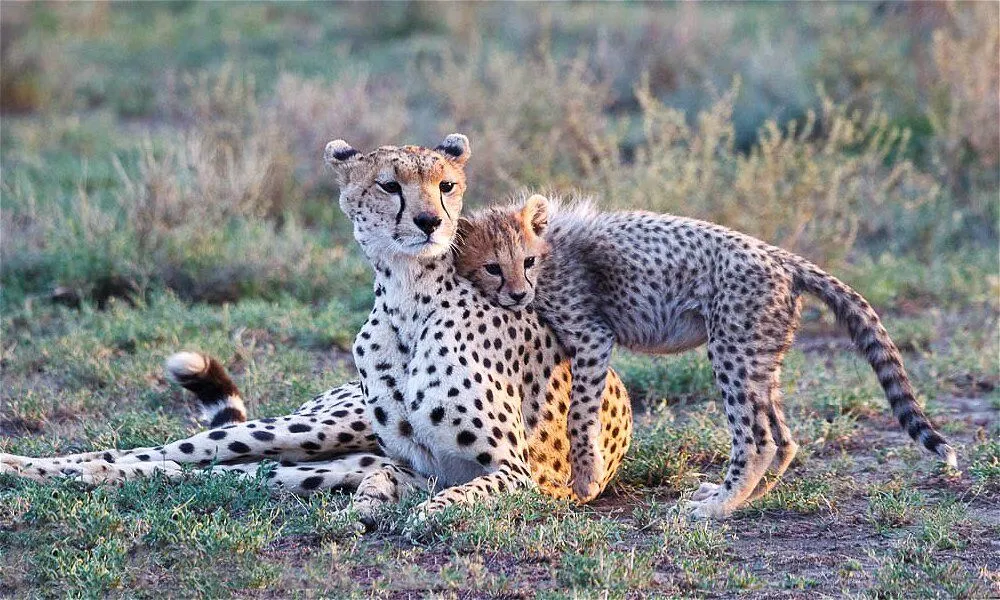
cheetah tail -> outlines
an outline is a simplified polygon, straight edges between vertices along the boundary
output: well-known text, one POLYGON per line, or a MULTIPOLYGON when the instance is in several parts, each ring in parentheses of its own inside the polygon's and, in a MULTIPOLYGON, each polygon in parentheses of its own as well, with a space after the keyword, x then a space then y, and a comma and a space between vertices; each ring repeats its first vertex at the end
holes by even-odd
POLYGON ((817 296, 834 312, 839 323, 845 326, 855 346, 863 355, 875 372, 884 391, 894 414, 903 429, 915 440, 953 467, 958 464, 955 451, 932 425, 916 401, 913 387, 905 370, 900 352, 889 336, 876 312, 860 294, 836 278, 826 273, 815 265, 797 256, 785 254, 784 261, 793 275, 796 287, 817 296))
POLYGON ((213 358, 203 354, 192 352, 179 352, 170 356, 165 363, 166 370, 171 379, 196 395, 201 405, 201 419, 213 428, 234 423, 246 422, 247 418, 245 406, 238 389, 220 362, 213 358))

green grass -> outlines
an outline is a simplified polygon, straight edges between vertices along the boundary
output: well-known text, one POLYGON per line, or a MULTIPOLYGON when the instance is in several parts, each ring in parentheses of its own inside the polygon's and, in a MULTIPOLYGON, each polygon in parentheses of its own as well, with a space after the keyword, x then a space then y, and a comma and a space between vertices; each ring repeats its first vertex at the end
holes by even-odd
MULTIPOLYGON (((637 593, 676 595, 847 591, 895 596, 959 593, 975 596, 990 588, 981 571, 997 529, 987 516, 997 497, 996 442, 966 426, 954 433, 963 472, 945 472, 897 431, 865 365, 843 347, 833 351, 795 351, 786 370, 786 402, 791 426, 803 450, 777 488, 726 523, 688 523, 673 508, 702 482, 721 478, 729 445, 713 392, 694 386, 637 415, 634 446, 612 491, 591 507, 576 507, 528 493, 504 497, 494 504, 455 508, 419 527, 407 528, 409 512, 418 498, 386 511, 380 530, 364 535, 346 512, 347 497, 324 493, 308 499, 270 494, 262 483, 226 477, 190 477, 177 483, 155 479, 90 490, 71 481, 48 487, 7 477, 0 481, 0 571, 5 594, 154 596, 179 586, 205 596, 245 595, 257 589, 308 589, 314 593, 350 597, 376 591, 426 590, 447 593, 471 589, 552 597, 584 596, 603 588, 612 598, 637 593), (847 557, 839 571, 824 566, 828 555, 814 548, 817 538, 858 542, 830 552, 847 557), (843 435, 830 434, 840 419, 850 416, 843 435)), ((332 306, 246 301, 222 307, 189 305, 167 294, 135 308, 116 302, 108 311, 44 307, 5 318, 6 339, 18 349, 5 355, 0 451, 37 454, 160 443, 198 430, 188 415, 189 399, 162 379, 161 359, 180 347, 201 348, 225 359, 258 416, 282 414, 317 392, 349 379, 339 342, 363 315, 332 306), (13 422, 34 424, 35 430, 11 429, 13 422)), ((932 349, 906 355, 915 372, 954 360, 953 353, 995 353, 997 341, 985 335, 961 347, 935 339, 932 349)), ((656 371, 664 361, 630 356, 630 369, 656 371)), ((947 395, 935 398, 936 410, 957 410, 947 395)), ((997 376, 988 370, 972 372, 977 379, 997 376)), ((935 387, 947 388, 946 370, 935 387)))

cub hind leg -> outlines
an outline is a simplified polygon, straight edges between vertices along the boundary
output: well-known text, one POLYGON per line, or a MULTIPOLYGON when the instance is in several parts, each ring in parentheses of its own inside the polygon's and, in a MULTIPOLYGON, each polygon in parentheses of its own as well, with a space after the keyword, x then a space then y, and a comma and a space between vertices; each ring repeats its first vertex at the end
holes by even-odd
MULTIPOLYGON (((785 423, 780 401, 779 375, 782 359, 791 343, 798 311, 798 302, 786 292, 768 295, 759 300, 745 300, 745 311, 735 314, 731 312, 709 321, 709 354, 722 396, 732 442, 730 462, 722 485, 704 483, 692 498, 689 508, 692 516, 698 518, 725 518, 752 498, 767 492, 774 484, 761 481, 771 464, 780 477, 791 461, 797 448, 785 423)), ((719 303, 728 308, 727 300, 719 303)))
POLYGON ((770 473, 758 483, 748 500, 754 500, 766 494, 775 486, 796 456, 799 446, 794 440, 785 420, 782 404, 782 397, 780 387, 780 366, 774 371, 771 387, 771 400, 768 412, 768 421, 776 447, 775 455, 769 469, 770 473))

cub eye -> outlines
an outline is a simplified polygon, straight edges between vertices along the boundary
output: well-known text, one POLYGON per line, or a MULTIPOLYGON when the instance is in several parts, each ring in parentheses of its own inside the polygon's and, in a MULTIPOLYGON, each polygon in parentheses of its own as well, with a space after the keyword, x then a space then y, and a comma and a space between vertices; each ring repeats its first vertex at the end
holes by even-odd
POLYGON ((399 183, 395 181, 389 181, 387 182, 377 182, 380 188, 381 188, 386 192, 390 194, 399 194, 401 191, 401 187, 399 183))
POLYGON ((524 269, 528 269, 532 268, 535 264, 535 257, 527 257, 524 261, 524 269))
POLYGON ((500 276, 502 273, 500 266, 496 263, 491 263, 484 266, 486 272, 492 275, 496 276, 500 276))
POLYGON ((442 193, 449 193, 455 188, 455 183, 450 181, 443 181, 439 183, 439 188, 442 193))

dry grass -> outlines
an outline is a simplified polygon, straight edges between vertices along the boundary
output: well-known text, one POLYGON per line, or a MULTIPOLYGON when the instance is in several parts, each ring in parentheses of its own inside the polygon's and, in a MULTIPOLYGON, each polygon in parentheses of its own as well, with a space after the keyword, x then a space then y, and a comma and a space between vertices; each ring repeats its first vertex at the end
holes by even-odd
POLYGON ((1000 138, 997 134, 997 121, 1000 111, 1000 22, 997 5, 993 3, 977 3, 971 6, 949 5, 950 26, 937 29, 933 36, 933 62, 938 83, 935 101, 931 106, 931 118, 939 134, 940 156, 950 183, 954 185, 968 185, 968 161, 978 162, 995 180, 997 167, 1000 163, 1000 138))

